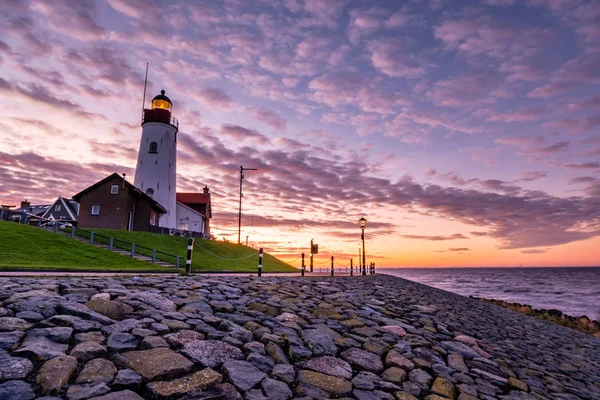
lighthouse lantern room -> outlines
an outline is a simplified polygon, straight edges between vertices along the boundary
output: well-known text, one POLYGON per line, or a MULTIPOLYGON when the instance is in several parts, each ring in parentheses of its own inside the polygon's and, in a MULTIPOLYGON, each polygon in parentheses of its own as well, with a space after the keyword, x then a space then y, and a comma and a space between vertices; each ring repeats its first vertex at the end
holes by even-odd
POLYGON ((141 125, 142 131, 134 181, 134 185, 150 196, 164 207, 168 211, 159 219, 159 226, 170 228, 177 228, 176 207, 176 152, 178 125, 177 119, 172 116, 173 102, 165 95, 165 91, 161 89, 161 93, 152 99, 152 108, 143 110, 141 125))

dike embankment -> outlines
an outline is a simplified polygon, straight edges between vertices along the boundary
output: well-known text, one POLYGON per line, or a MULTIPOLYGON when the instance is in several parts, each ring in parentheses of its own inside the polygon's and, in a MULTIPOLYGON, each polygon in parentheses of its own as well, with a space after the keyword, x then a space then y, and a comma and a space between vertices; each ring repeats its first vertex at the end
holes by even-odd
POLYGON ((600 399, 600 339, 585 334, 483 302, 390 276, 380 275, 363 277, 190 277, 58 278, 0 278, 0 399, 77 399, 128 400, 144 398, 171 399, 238 399, 341 398, 366 399, 600 399))

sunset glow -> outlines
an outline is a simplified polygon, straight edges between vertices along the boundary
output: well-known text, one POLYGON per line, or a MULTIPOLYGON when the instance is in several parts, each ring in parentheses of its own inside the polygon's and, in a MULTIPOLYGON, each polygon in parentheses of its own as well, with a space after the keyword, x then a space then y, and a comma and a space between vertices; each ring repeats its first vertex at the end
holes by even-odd
POLYGON ((579 266, 600 265, 600 2, 593 0, 370 1, 270 0, 171 1, 127 0, 33 1, 13 0, 2 7, 3 36, 0 40, 0 203, 17 205, 26 198, 34 204, 51 203, 60 195, 68 198, 113 172, 124 173, 132 183, 141 132, 140 122, 146 63, 150 64, 145 106, 163 88, 173 103, 173 116, 178 119, 178 192, 199 192, 206 184, 212 192, 212 231, 217 240, 237 241, 239 166, 259 169, 245 172, 241 240, 290 262, 309 250, 311 238, 319 245, 319 264, 334 256, 340 265, 357 262, 360 239, 359 217, 368 219, 365 231, 367 260, 381 267, 504 266, 579 266))

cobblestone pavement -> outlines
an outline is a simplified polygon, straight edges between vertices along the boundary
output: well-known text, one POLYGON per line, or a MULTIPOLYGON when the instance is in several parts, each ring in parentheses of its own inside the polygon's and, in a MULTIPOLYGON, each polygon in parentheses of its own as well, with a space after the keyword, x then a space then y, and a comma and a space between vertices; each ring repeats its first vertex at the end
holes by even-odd
POLYGON ((291 398, 416 399, 438 400, 445 399, 600 399, 600 339, 479 301, 390 276, 380 275, 363 277, 312 278, 268 277, 190 277, 58 278, 0 278, 0 399, 80 399, 125 400, 145 398, 168 399, 287 399, 291 398))

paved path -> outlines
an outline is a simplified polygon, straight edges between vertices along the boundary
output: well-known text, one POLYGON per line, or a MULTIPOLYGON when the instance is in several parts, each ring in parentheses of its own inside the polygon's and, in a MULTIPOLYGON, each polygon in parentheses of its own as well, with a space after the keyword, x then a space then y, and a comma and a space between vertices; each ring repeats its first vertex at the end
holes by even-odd
POLYGON ((122 400, 147 398, 168 399, 263 399, 316 398, 464 400, 600 399, 600 340, 569 329, 478 301, 390 276, 382 275, 352 278, 246 277, 233 276, 90 278, 0 278, 0 399, 31 399, 42 396, 71 399, 122 400))

